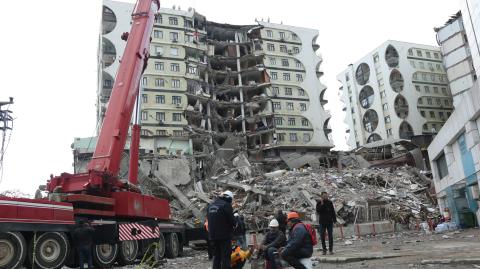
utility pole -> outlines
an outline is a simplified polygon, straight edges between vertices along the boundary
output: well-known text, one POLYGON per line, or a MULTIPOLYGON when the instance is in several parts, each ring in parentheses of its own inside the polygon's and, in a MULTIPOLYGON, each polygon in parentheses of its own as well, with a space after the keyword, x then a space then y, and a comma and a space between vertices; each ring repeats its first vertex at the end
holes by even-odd
POLYGON ((9 97, 9 101, 0 101, 0 180, 1 182, 3 171, 3 163, 5 151, 8 144, 7 135, 7 131, 12 130, 13 126, 13 119, 11 115, 12 111, 8 110, 9 105, 13 104, 13 97, 9 97))

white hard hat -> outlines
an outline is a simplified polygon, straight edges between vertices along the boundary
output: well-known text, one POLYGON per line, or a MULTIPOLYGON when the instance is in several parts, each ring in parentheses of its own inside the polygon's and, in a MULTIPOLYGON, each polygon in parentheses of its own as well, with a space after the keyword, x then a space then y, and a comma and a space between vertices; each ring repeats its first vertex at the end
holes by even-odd
POLYGON ((239 217, 240 216, 239 213, 234 213, 235 218, 236 217, 239 217))
POLYGON ((228 190, 226 192, 225 190, 222 194, 222 196, 228 197, 232 199, 234 198, 234 196, 232 192, 228 190))
POLYGON ((279 227, 279 224, 277 220, 276 219, 272 219, 269 224, 269 227, 279 227))

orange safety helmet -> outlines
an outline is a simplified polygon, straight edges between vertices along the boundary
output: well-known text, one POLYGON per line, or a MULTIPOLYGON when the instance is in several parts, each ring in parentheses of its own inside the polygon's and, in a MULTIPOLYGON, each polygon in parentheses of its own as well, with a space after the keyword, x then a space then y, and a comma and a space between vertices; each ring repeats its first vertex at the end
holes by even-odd
POLYGON ((289 212, 287 215, 287 221, 291 220, 292 219, 298 219, 300 218, 298 213, 296 212, 289 212))

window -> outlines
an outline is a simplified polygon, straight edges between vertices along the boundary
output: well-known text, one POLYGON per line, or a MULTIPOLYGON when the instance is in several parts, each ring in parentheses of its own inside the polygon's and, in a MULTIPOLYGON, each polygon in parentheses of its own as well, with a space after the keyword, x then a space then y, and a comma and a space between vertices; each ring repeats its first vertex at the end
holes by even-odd
POLYGON ((437 105, 441 105, 441 100, 438 98, 436 98, 436 103, 437 105))
POLYGON ((103 87, 110 88, 112 87, 112 80, 108 79, 105 79, 103 85, 103 87))
POLYGON ((290 81, 290 73, 283 73, 283 80, 288 81, 290 81))
POLYGON ((419 85, 415 85, 415 89, 420 92, 421 90, 420 86, 419 85))
POLYGON ((424 86, 424 89, 426 93, 430 93, 430 89, 429 86, 424 86))
POLYGON ((142 85, 147 85, 148 83, 148 78, 147 77, 143 77, 142 80, 142 85))
POLYGON ((373 57, 374 62, 377 63, 379 60, 379 55, 377 54, 376 53, 373 57))
POLYGON ((285 103, 287 104, 287 110, 294 110, 294 107, 293 102, 289 102, 285 103))
POLYGON ((180 88, 180 80, 176 79, 173 79, 171 80, 172 84, 172 88, 180 88))
POLYGON ((270 57, 270 64, 272 65, 276 65, 276 58, 272 57, 270 57))
POLYGON ((172 104, 178 105, 176 104, 181 104, 181 96, 172 96, 172 104))
POLYGON ((390 135, 388 136, 392 135, 392 129, 387 129, 386 131, 387 135, 390 135))
POLYGON ((418 79, 418 74, 416 73, 413 74, 413 79, 418 79))
POLYGON ((156 103, 160 104, 164 104, 165 102, 165 96, 163 95, 156 95, 155 102, 156 100, 156 103))
POLYGON ((434 94, 435 93, 437 93, 438 95, 439 91, 438 87, 433 87, 434 94))
POLYGON ((189 65, 188 68, 188 73, 191 74, 197 74, 197 67, 192 65, 189 65))
POLYGON ((435 59, 439 59, 439 54, 438 53, 434 53, 434 57, 435 59))
POLYGON ((450 117, 451 113, 452 112, 447 112, 447 117, 450 117))
POLYGON ((412 49, 408 49, 408 55, 413 56, 413 50, 412 49))
POLYGON ((148 136, 150 134, 149 130, 141 130, 141 135, 144 136, 148 136))
POLYGON ((148 95, 146 94, 142 94, 142 103, 148 103, 148 95))
POLYGON ((173 136, 178 137, 179 137, 183 136, 183 131, 179 130, 173 130, 173 136))
POLYGON ((278 141, 285 141, 285 133, 279 133, 277 134, 278 136, 278 141))
POLYGON ((447 94, 447 91, 445 87, 442 87, 441 89, 443 94, 447 94))
POLYGON ((277 80, 278 78, 277 72, 271 72, 270 75, 271 75, 271 79, 273 80, 277 80))
POLYGON ((309 133, 305 133, 303 134, 304 142, 310 142, 310 138, 311 140, 310 135, 309 133))
POLYGON ((306 119, 302 119, 302 126, 309 126, 309 121, 306 119))
POLYGON ((141 115, 141 119, 144 120, 148 120, 148 111, 142 111, 141 115))
POLYGON ((172 116, 172 120, 177 122, 180 121, 181 121, 182 115, 181 113, 173 113, 172 116))
POLYGON ((410 62, 411 66, 415 68, 416 67, 415 62, 414 60, 410 60, 410 62))
POLYGON ((443 75, 438 75, 438 78, 440 82, 444 82, 445 79, 443 75))
POLYGON ((444 102, 445 106, 449 106, 449 100, 445 99, 444 98, 444 102))
POLYGON ((387 92, 383 91, 380 93, 381 97, 382 98, 386 98, 386 93, 387 92))
POLYGON ((300 53, 299 52, 299 48, 297 47, 293 47, 293 52, 296 54, 300 53))
POLYGON ((289 62, 288 59, 282 59, 282 66, 287 67, 289 66, 289 62))
POLYGON ((426 81, 427 79, 427 78, 426 74, 422 74, 422 80, 426 81))
POLYGON ((294 33, 292 33, 292 39, 294 40, 298 40, 298 36, 294 33))
POLYGON ((273 33, 272 30, 266 30, 267 36, 268 37, 273 37, 273 33))
POLYGON ((298 68, 302 68, 302 65, 300 61, 296 60, 295 61, 297 69, 298 68))
POLYGON ((303 80, 303 75, 301 74, 296 74, 297 83, 298 82, 302 82, 303 80))
POLYGON ((349 75, 347 73, 345 76, 345 80, 348 81, 349 81, 349 75))
POLYGON ((273 107, 274 109, 278 109, 281 110, 281 103, 279 102, 272 102, 273 107))
POLYGON ((169 24, 172 25, 178 25, 178 18, 176 17, 169 17, 169 24))
POLYGON ((172 47, 170 49, 170 54, 173 56, 178 56, 178 48, 172 47))
POLYGON ((279 93, 279 87, 272 87, 272 94, 274 95, 278 95, 279 93))
POLYGON ((275 125, 282 125, 283 123, 283 118, 281 117, 275 117, 274 120, 275 125))
POLYGON ((443 119, 444 119, 444 114, 441 110, 440 112, 438 112, 440 118, 443 119))
POLYGON ((275 45, 271 43, 267 43, 267 50, 270 51, 275 51, 275 45))
POLYGON ((164 63, 162 62, 155 62, 155 70, 164 70, 164 63))
POLYGON ((295 124, 295 118, 290 118, 292 117, 288 118, 288 125, 290 126, 294 126, 295 124))
POLYGON ((282 52, 286 53, 287 52, 287 48, 286 45, 280 45, 280 52, 282 52))
POLYGON ((423 111, 420 111, 422 117, 426 117, 426 115, 425 111, 421 110, 423 111))
POLYGON ((442 153, 435 161, 437 168, 438 174, 440 179, 442 179, 448 175, 448 168, 446 160, 445 155, 442 153))
POLYGON ((355 112, 353 107, 351 107, 351 114, 354 114, 355 112))
POLYGON ((157 136, 166 136, 166 130, 157 130, 156 133, 157 136))
POLYGON ((390 116, 387 116, 383 119, 385 119, 385 123, 390 123, 391 121, 390 116))
POLYGON ((171 66, 171 71, 174 72, 179 72, 180 70, 180 65, 177 63, 172 63, 171 66))
POLYGON ((435 81, 436 80, 435 77, 436 77, 435 74, 432 74, 430 75, 431 81, 435 81))
POLYGON ((280 38, 281 39, 285 39, 285 32, 279 32, 280 38))
POLYGON ((307 109, 306 108, 306 104, 304 103, 300 103, 300 111, 306 111, 307 109))
POLYGON ((305 96, 305 91, 302 89, 298 89, 298 95, 301 96, 305 96))
POLYGON ((159 24, 163 23, 163 19, 162 16, 157 14, 155 17, 155 23, 161 23, 159 24))
POLYGON ((417 52, 417 56, 420 57, 422 57, 423 56, 421 51, 419 50, 415 51, 417 52))
POLYGON ((155 30, 154 31, 154 38, 157 38, 162 39, 163 37, 163 31, 155 30))
POLYGON ((427 98, 427 103, 428 105, 432 105, 433 104, 432 99, 433 98, 427 98))
POLYGON ((176 42, 178 41, 178 33, 176 32, 171 32, 169 33, 170 39, 171 41, 176 42))
POLYGON ((419 65, 421 69, 425 69, 425 67, 424 62, 419 62, 419 65))
POLYGON ((292 94, 292 88, 287 88, 289 87, 285 88, 285 95, 287 95, 291 96, 292 94))
POLYGON ((431 53, 427 51, 426 53, 426 57, 429 58, 431 58, 431 53))
POLYGON ((156 120, 159 121, 165 121, 165 113, 163 112, 156 112, 156 120))
POLYGON ((299 139, 297 139, 297 134, 295 133, 290 133, 290 140, 291 142, 295 142, 299 139))
POLYGON ((432 132, 436 132, 437 127, 436 124, 432 124, 432 132))
POLYGON ((418 104, 423 104, 423 99, 421 98, 418 99, 418 104))
POLYGON ((429 113, 431 118, 435 118, 435 114, 434 111, 430 111, 429 113))
POLYGON ((158 55, 162 55, 163 53, 163 47, 159 46, 155 46, 154 49, 155 47, 155 53, 158 55))
POLYGON ((384 111, 388 110, 388 104, 386 103, 384 104, 383 105, 383 109, 384 111))
POLYGON ((164 79, 156 78, 155 81, 155 86, 158 87, 164 87, 165 85, 165 81, 164 79))

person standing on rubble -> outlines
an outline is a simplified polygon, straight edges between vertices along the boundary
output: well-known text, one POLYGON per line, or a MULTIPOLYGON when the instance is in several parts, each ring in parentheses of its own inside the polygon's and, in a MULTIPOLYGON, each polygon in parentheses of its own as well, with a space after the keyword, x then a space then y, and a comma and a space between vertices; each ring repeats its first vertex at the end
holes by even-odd
POLYGON ((329 254, 333 254, 333 224, 337 222, 336 217, 336 213, 332 202, 329 200, 327 192, 321 192, 321 199, 317 201, 316 209, 319 219, 319 230, 322 247, 323 255, 327 255, 327 251, 325 239, 325 233, 328 232, 329 250, 329 254))
POLYGON ((220 195, 217 199, 208 206, 207 211, 209 238, 210 242, 212 243, 214 248, 212 269, 230 269, 231 257, 231 243, 233 236, 233 229, 235 225, 235 221, 233 213, 232 202, 234 197, 232 192, 227 190, 220 195))
POLYGON ((287 219, 285 214, 280 208, 276 213, 275 218, 279 224, 279 230, 283 232, 283 234, 286 234, 286 225, 287 219))
POLYGON ((244 250, 247 248, 246 241, 246 226, 244 221, 244 217, 237 212, 235 212, 234 215, 236 224, 233 231, 233 236, 239 246, 244 250))
POLYGON ((308 231, 306 226, 301 221, 299 216, 297 212, 291 212, 287 214, 287 226, 289 229, 289 235, 286 247, 280 250, 280 256, 293 267, 296 269, 306 269, 306 267, 302 264, 300 260, 306 258, 310 258, 313 253, 313 241, 308 231))
POLYGON ((279 224, 276 219, 272 219, 269 224, 269 232, 265 236, 262 243, 259 247, 260 251, 263 252, 265 259, 267 262, 268 266, 265 267, 268 269, 277 269, 276 262, 276 255, 279 249, 285 246, 286 240, 285 234, 279 229, 279 224))

